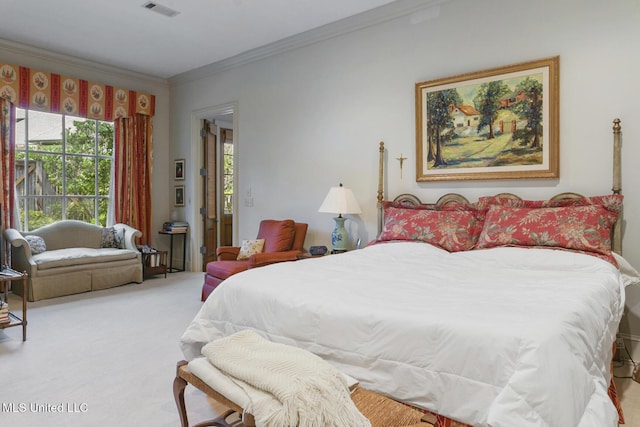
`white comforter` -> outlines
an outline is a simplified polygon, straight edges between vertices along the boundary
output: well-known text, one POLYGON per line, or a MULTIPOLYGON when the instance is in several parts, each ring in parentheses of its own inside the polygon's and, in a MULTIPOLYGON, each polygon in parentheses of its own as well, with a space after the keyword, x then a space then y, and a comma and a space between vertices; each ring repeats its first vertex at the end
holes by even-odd
POLYGON ((617 413, 607 394, 612 345, 624 306, 624 284, 617 267, 591 256, 547 249, 502 248, 450 253, 423 243, 401 242, 376 245, 342 254, 253 269, 230 277, 213 292, 181 338, 181 346, 187 360, 198 357, 203 344, 250 327, 273 341, 299 346, 321 356, 342 371, 360 380, 362 386, 475 426, 548 426, 617 427, 617 413))

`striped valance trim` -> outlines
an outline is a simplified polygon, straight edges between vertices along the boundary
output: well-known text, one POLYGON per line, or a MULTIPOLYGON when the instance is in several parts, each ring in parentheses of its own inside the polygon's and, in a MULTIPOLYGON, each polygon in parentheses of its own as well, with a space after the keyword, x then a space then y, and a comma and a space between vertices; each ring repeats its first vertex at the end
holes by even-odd
POLYGON ((151 116, 155 115, 155 95, 148 94, 56 74, 32 69, 26 67, 0 63, 0 98, 6 98, 19 107, 35 110, 108 121, 121 117, 129 117, 137 113, 151 116))

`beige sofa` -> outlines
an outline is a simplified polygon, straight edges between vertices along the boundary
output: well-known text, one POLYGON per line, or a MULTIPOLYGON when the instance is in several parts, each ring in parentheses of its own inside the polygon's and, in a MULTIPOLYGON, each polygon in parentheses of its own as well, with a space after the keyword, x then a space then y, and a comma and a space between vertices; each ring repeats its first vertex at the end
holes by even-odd
MULTIPOLYGON (((29 232, 23 232, 9 228, 3 233, 11 246, 11 267, 19 271, 26 271, 29 276, 27 295, 29 301, 33 301, 113 287, 133 282, 141 283, 143 279, 141 256, 135 245, 135 237, 141 236, 141 232, 125 224, 114 224, 112 232, 105 235, 106 228, 78 221, 67 220, 54 223, 29 232), (42 240, 35 238, 34 250, 43 239, 46 248, 43 252, 34 254, 27 239, 34 240, 26 236, 40 236, 42 240), (114 242, 113 236, 118 236, 119 247, 102 247, 114 242), (111 240, 104 241, 111 235, 111 240)), ((20 295, 24 292, 21 281, 14 281, 12 285, 13 292, 20 295)))

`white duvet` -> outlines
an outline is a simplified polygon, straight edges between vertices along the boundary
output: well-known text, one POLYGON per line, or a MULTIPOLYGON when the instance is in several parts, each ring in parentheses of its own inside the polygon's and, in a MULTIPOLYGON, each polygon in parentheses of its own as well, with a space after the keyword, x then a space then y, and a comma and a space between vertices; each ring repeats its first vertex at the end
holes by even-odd
POLYGON ((186 359, 198 358, 203 344, 250 327, 273 341, 299 346, 322 357, 340 370, 360 380, 361 386, 472 425, 516 427, 526 426, 593 427, 617 426, 617 413, 608 396, 610 352, 624 307, 624 284, 618 269, 605 261, 586 255, 547 249, 501 248, 450 253, 424 243, 400 242, 369 246, 357 251, 248 270, 224 281, 209 297, 180 340, 186 359))

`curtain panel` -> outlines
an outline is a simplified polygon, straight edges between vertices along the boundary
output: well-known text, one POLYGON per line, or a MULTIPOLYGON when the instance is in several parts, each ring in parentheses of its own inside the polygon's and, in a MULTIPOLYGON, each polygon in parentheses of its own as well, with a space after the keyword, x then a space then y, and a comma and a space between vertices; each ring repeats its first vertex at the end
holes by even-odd
POLYGON ((0 214, 1 218, 2 230, 14 226, 13 218, 11 214, 14 210, 15 196, 14 198, 15 180, 14 147, 15 129, 15 106, 8 100, 4 98, 0 100, 0 143, 1 147, 0 160, 0 179, 2 182, 2 192, 0 195, 1 210, 0 214))
POLYGON ((114 164, 115 176, 113 201, 115 222, 125 223, 143 232, 139 244, 151 244, 151 199, 153 150, 152 137, 152 117, 139 114, 132 117, 120 118, 115 121, 115 143, 114 164))

